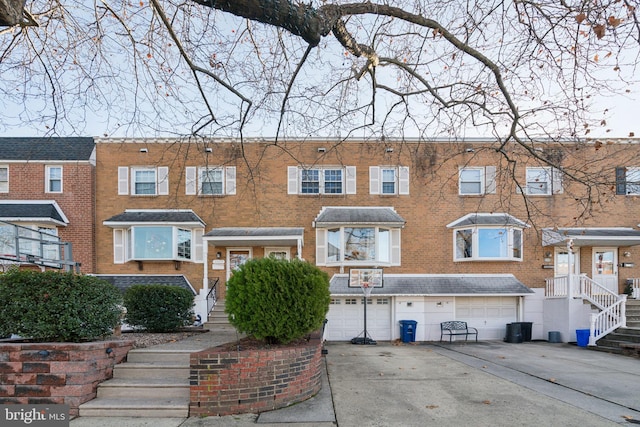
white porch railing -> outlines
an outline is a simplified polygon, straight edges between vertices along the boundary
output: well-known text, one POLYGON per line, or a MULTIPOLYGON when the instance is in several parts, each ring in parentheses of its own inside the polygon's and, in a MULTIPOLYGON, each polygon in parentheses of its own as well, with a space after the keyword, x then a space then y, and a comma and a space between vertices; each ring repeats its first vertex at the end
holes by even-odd
POLYGON ((585 299, 600 310, 599 313, 591 315, 590 324, 590 329, 589 346, 595 346, 597 340, 618 328, 626 326, 626 295, 619 295, 611 291, 588 277, 584 274, 577 276, 562 276, 546 279, 546 298, 564 298, 577 297, 585 299))

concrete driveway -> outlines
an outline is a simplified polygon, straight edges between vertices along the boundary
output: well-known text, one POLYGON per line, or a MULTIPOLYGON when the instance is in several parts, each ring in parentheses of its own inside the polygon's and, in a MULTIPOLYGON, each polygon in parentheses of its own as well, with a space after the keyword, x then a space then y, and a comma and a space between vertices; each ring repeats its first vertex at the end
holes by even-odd
POLYGON ((291 407, 258 415, 249 414, 235 416, 179 419, 137 418, 94 419, 80 418, 71 421, 71 427, 103 426, 134 427, 191 427, 210 426, 239 427, 256 426, 358 427, 367 426, 593 426, 633 425, 640 424, 640 359, 607 354, 567 344, 552 344, 545 342, 528 342, 520 344, 485 342, 462 344, 399 344, 378 341, 378 345, 353 345, 349 343, 327 343, 325 386, 318 396, 291 407))

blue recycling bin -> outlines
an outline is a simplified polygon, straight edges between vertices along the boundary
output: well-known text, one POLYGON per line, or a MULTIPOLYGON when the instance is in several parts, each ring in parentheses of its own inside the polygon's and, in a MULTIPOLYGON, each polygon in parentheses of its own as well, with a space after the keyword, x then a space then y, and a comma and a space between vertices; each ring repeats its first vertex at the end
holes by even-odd
POLYGON ((577 345, 581 347, 587 347, 589 342, 590 334, 590 329, 577 329, 576 332, 577 345))
POLYGON ((409 320, 400 320, 400 329, 401 341, 404 343, 415 342, 415 337, 417 325, 417 321, 409 320))

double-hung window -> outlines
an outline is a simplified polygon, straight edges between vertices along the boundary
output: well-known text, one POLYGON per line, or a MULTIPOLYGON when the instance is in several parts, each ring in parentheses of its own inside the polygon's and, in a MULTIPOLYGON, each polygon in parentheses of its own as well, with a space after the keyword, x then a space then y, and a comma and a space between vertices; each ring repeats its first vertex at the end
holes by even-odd
POLYGON ((485 167, 461 167, 459 170, 459 195, 464 196, 469 196, 489 194, 496 192, 496 166, 487 166, 485 167))
POLYGON ((312 168, 292 166, 288 168, 288 194, 313 195, 318 195, 323 194, 330 195, 355 194, 356 190, 356 184, 355 167, 310 167, 312 168))
POLYGON ((186 186, 185 191, 185 195, 215 196, 232 195, 236 193, 236 166, 209 166, 205 167, 185 167, 185 180, 186 186))
POLYGON ((527 195, 550 195, 560 193, 562 192, 562 175, 559 170, 551 167, 527 167, 526 172, 526 185, 525 190, 527 195))
POLYGON ((63 189, 62 184, 62 173, 63 169, 62 166, 45 166, 45 192, 50 193, 62 193, 63 189))
POLYGON ((398 167, 376 166, 369 167, 370 194, 389 195, 409 195, 409 168, 402 166, 398 167))
POLYGON ((5 165, 1 165, 0 168, 0 193, 7 193, 9 190, 9 167, 5 165))
POLYGON ((621 195, 640 195, 640 167, 618 167, 616 170, 616 194, 621 195))
POLYGON ((503 214, 471 214, 447 226, 453 229, 454 261, 522 261, 523 253, 523 243, 522 232, 527 225, 511 216, 503 214))
POLYGON ((168 167, 134 166, 136 167, 118 167, 118 195, 124 195, 150 196, 161 195, 168 195, 168 167))

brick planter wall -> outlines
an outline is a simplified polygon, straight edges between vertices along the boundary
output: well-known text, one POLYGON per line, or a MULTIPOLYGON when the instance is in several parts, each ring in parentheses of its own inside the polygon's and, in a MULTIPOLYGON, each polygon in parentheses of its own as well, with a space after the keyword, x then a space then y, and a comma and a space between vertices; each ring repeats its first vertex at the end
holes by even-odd
POLYGON ((114 365, 123 361, 129 350, 133 347, 134 341, 117 340, 82 343, 0 343, 0 404, 70 404, 70 416, 78 416, 78 405, 96 397, 96 388, 99 383, 112 377, 114 365))
POLYGON ((190 416, 218 416, 245 413, 258 413, 288 406, 314 396, 321 389, 322 346, 321 333, 317 331, 305 345, 291 346, 280 346, 270 349, 230 351, 214 348, 191 354, 190 395, 190 416))

